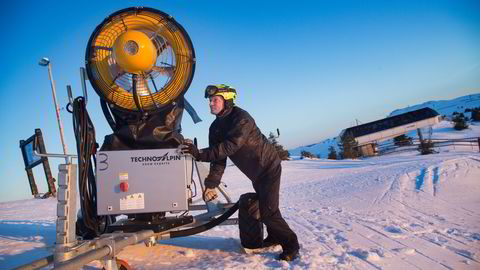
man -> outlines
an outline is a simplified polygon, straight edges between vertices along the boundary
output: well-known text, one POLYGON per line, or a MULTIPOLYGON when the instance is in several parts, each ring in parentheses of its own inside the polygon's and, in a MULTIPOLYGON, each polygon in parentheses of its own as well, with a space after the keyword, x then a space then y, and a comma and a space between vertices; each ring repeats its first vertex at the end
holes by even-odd
POLYGON ((275 149, 257 127, 253 118, 244 110, 235 106, 236 90, 228 85, 208 85, 205 91, 205 98, 209 98, 210 112, 217 116, 209 128, 209 147, 200 150, 188 140, 182 149, 184 153, 192 155, 197 161, 210 162, 210 171, 205 180, 206 189, 203 195, 206 202, 217 198, 215 189, 219 184, 225 168, 227 156, 250 179, 259 198, 261 221, 266 225, 268 236, 264 241, 264 247, 278 244, 282 246, 283 252, 279 255, 279 259, 289 261, 293 260, 299 256, 299 245, 296 234, 291 230, 281 214, 279 208, 279 193, 281 173, 281 162, 275 149))

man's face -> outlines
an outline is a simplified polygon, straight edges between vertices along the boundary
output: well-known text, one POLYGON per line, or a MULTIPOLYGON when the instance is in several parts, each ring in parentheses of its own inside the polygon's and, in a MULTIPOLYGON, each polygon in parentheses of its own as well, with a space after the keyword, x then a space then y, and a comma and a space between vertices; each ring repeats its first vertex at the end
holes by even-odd
POLYGON ((224 101, 223 97, 216 95, 209 98, 209 103, 210 109, 212 114, 217 115, 224 109, 224 101))

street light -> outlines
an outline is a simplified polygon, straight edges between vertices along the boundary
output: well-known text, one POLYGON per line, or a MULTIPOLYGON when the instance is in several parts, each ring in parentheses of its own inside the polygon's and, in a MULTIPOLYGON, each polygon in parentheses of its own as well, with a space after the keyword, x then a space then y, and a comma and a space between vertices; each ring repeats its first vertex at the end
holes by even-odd
MULTIPOLYGON (((53 79, 52 70, 52 65, 49 59, 45 57, 39 61, 39 65, 42 66, 47 66, 48 68, 49 79, 51 84, 53 100, 56 112, 56 115, 59 128, 61 141, 63 149, 64 154, 67 155, 67 150, 67 146, 64 139, 63 125, 60 116, 60 109, 57 103, 56 94, 56 90, 55 83, 53 79)), ((65 160, 68 165, 69 162, 68 157, 66 156, 65 155, 65 160)))

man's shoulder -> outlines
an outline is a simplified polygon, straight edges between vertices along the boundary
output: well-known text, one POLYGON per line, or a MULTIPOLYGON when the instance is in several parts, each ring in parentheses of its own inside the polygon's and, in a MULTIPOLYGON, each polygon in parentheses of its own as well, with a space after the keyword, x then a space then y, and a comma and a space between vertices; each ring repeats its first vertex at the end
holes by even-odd
POLYGON ((214 119, 212 123, 210 125, 210 129, 211 129, 218 125, 218 118, 214 119))
POLYGON ((232 115, 234 115, 236 117, 248 118, 252 118, 250 114, 245 110, 237 106, 234 106, 232 110, 232 115))
POLYGON ((213 130, 221 128, 225 126, 226 125, 236 124, 240 122, 251 121, 251 122, 255 122, 254 120, 248 112, 237 106, 234 106, 228 114, 222 117, 218 117, 212 122, 210 126, 210 130, 213 130))
POLYGON ((247 111, 238 106, 234 106, 233 108, 233 112, 234 111, 238 113, 238 112, 249 113, 247 111))

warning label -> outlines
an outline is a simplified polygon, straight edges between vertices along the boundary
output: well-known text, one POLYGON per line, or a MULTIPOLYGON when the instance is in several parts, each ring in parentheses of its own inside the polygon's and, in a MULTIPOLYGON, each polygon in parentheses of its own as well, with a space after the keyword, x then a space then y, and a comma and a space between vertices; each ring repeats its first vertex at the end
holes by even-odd
POLYGON ((145 197, 144 193, 134 193, 136 194, 131 194, 126 196, 126 197, 120 199, 120 210, 127 210, 144 209, 145 207, 144 199, 145 197))

